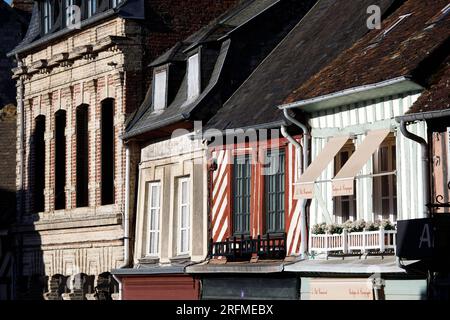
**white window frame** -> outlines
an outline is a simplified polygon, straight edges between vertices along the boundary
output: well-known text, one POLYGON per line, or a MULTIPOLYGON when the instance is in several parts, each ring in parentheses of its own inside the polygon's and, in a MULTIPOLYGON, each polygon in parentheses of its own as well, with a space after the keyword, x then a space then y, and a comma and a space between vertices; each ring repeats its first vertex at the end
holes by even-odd
POLYGON ((167 106, 168 71, 168 68, 160 68, 162 69, 155 70, 153 78, 153 105, 154 111, 159 111, 164 110, 167 106))
POLYGON ((191 247, 191 217, 190 184, 190 177, 178 178, 178 240, 178 254, 181 255, 189 254, 191 247), (182 220, 182 209, 187 207, 186 212, 186 223, 183 227, 182 220), (186 184, 186 190, 187 194, 185 198, 186 202, 183 203, 183 184, 186 184), (186 242, 188 243, 183 243, 183 239, 182 235, 184 231, 186 234, 186 242))
MULTIPOLYGON (((356 191, 353 195, 341 197, 333 197, 333 211, 334 218, 336 223, 343 223, 347 221, 343 219, 342 208, 342 202, 348 202, 349 204, 349 220, 353 221, 358 219, 357 204, 356 200, 357 196, 356 191), (350 213, 354 212, 353 217, 350 213), (343 198, 348 199, 347 201, 343 198)), ((341 149, 336 156, 334 161, 335 175, 338 173, 343 166, 341 163, 341 157, 343 152, 347 152, 348 156, 347 161, 348 161, 354 152, 356 147, 353 140, 349 140, 341 149)))
POLYGON ((189 57, 187 65, 188 72, 187 73, 188 77, 187 94, 187 101, 192 101, 200 95, 201 87, 201 82, 200 71, 201 69, 200 52, 197 52, 189 57))
MULTIPOLYGON (((373 177, 373 196, 374 220, 380 220, 384 219, 382 213, 380 213, 382 209, 383 200, 389 200, 389 207, 392 209, 389 215, 389 221, 396 223, 398 215, 398 196, 397 184, 392 181, 396 181, 394 172, 387 176, 390 182, 388 186, 389 190, 387 196, 382 196, 382 177, 373 177), (394 212, 394 203, 397 210, 397 212, 394 212)), ((389 135, 386 139, 380 146, 374 155, 373 160, 373 174, 393 172, 396 170, 396 161, 394 161, 394 155, 397 159, 397 155, 393 151, 393 146, 397 151, 396 140, 393 135, 389 135), (387 161, 388 169, 381 171, 380 152, 382 148, 387 148, 388 152, 387 161)))
POLYGON ((161 182, 152 182, 148 184, 147 207, 147 232, 148 236, 147 243, 147 252, 148 256, 154 257, 159 255, 160 251, 160 234, 161 206, 161 182), (152 203, 152 196, 153 188, 157 188, 157 194, 156 198, 158 203, 152 203), (152 223, 152 219, 156 219, 155 225, 157 226, 154 228, 151 227, 152 223), (154 211, 156 212, 154 217, 151 216, 154 211), (155 244, 151 241, 156 241, 156 244, 155 244))

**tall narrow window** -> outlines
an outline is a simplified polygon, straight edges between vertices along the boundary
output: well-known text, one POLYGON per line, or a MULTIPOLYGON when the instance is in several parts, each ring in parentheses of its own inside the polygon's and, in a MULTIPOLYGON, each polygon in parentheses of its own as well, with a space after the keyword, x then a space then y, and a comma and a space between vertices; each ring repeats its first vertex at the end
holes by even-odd
POLYGON ((51 29, 53 22, 53 14, 52 1, 50 0, 44 0, 42 3, 42 22, 43 30, 44 34, 48 33, 51 29))
POLYGON ((153 99, 154 109, 155 111, 162 110, 166 107, 167 103, 167 72, 166 70, 163 70, 155 72, 154 76, 154 80, 153 89, 154 87, 153 99))
POLYGON ((189 178, 180 178, 179 181, 179 190, 178 194, 179 200, 178 204, 179 210, 179 254, 187 254, 190 249, 190 205, 189 197, 190 199, 189 182, 189 178))
POLYGON ((191 56, 188 60, 188 93, 187 95, 188 101, 195 99, 200 93, 200 56, 197 52, 197 54, 191 56))
POLYGON ((267 156, 266 164, 270 165, 271 172, 266 172, 265 179, 265 198, 266 220, 266 231, 269 233, 285 232, 285 216, 285 153, 283 149, 269 153, 267 156))
POLYGON ((97 0, 88 0, 87 3, 87 16, 90 17, 94 15, 97 11, 97 0))
POLYGON ((395 137, 389 136, 380 147, 374 157, 374 173, 379 174, 388 174, 378 177, 374 177, 373 184, 374 189, 373 193, 375 217, 377 219, 388 219, 393 222, 397 220, 397 198, 396 177, 395 173, 396 167, 396 152, 395 137))
POLYGON ((73 22, 74 16, 74 11, 73 7, 75 4, 75 0, 65 0, 64 3, 65 3, 64 10, 65 16, 64 14, 65 21, 65 25, 66 27, 74 24, 74 20, 73 22))
POLYGON ((55 113, 55 168, 54 172, 55 176, 55 209, 57 210, 65 208, 65 195, 66 173, 66 139, 65 135, 66 119, 66 111, 60 110, 55 113))
POLYGON ((114 126, 114 99, 107 99, 102 102, 101 113, 101 185, 101 201, 102 205, 113 204, 114 202, 114 126))
MULTIPOLYGON (((344 196, 334 197, 333 201, 334 203, 334 207, 335 221, 338 223, 343 223, 349 220, 356 221, 356 197, 353 195, 349 196, 344 196)), ((347 143, 335 157, 334 166, 335 174, 337 174, 347 161, 355 150, 353 143, 347 143)))
POLYGON ((43 212, 45 208, 44 207, 44 199, 45 177, 45 116, 41 115, 35 119, 34 144, 34 212, 43 212))
POLYGON ((76 115, 76 154, 77 152, 76 161, 76 207, 84 207, 88 206, 88 105, 81 105, 77 108, 76 115))
POLYGON ((160 191, 161 187, 159 182, 149 183, 148 194, 148 233, 149 237, 148 242, 148 254, 151 256, 157 256, 159 253, 159 248, 160 220, 160 191))
POLYGON ((251 185, 251 158, 248 154, 244 156, 235 157, 233 180, 233 193, 234 197, 233 202, 233 216, 234 234, 241 235, 250 234, 250 207, 251 185))

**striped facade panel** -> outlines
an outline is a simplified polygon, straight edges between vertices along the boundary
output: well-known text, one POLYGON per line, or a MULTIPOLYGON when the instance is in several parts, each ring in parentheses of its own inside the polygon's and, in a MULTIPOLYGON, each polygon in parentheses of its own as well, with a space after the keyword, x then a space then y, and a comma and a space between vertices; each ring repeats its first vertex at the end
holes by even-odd
MULTIPOLYGON (((355 149, 363 142, 368 132, 372 130, 390 128, 394 131, 396 148, 397 204, 397 220, 410 219, 423 217, 424 200, 422 193, 423 170, 421 164, 421 150, 419 144, 404 137, 400 132, 399 125, 394 118, 403 115, 412 105, 416 101, 420 94, 416 92, 412 92, 403 95, 387 97, 383 99, 343 106, 328 110, 313 113, 310 122, 312 129, 311 156, 312 162, 326 145, 328 138, 349 133, 354 135, 355 149)), ((315 185, 316 192, 310 206, 310 225, 323 222, 344 222, 338 220, 334 214, 331 180, 336 174, 332 160, 318 179, 315 185)), ((373 178, 367 177, 356 180, 356 209, 357 219, 363 219, 367 221, 374 220, 373 195, 373 178)), ((425 122, 419 122, 408 126, 408 130, 422 137, 427 140, 427 130, 425 122)), ((374 173, 373 157, 372 156, 357 175, 370 175, 374 173)))
POLYGON ((211 203, 212 207, 211 212, 212 234, 212 238, 214 242, 219 242, 224 240, 231 235, 231 200, 230 196, 231 178, 231 167, 229 163, 230 152, 227 150, 218 150, 212 152, 212 157, 217 160, 217 170, 213 171, 212 178, 212 191, 211 195, 212 199, 211 203))

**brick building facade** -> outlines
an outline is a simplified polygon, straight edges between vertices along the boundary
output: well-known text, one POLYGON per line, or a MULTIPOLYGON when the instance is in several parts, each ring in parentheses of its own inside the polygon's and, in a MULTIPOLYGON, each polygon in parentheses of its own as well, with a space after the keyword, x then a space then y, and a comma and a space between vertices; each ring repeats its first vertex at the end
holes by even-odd
POLYGON ((118 289, 109 273, 112 268, 121 267, 127 259, 124 255, 124 230, 127 226, 126 205, 132 206, 134 193, 133 170, 136 166, 134 152, 130 152, 129 162, 132 173, 127 185, 125 179, 126 149, 121 139, 128 116, 132 114, 145 97, 145 90, 151 77, 148 73, 148 63, 177 41, 195 31, 238 1, 229 0, 217 1, 188 1, 136 0, 120 1, 94 0, 96 9, 81 7, 81 29, 71 28, 66 18, 66 3, 77 4, 77 1, 49 1, 35 1, 30 25, 24 41, 8 55, 18 57, 18 66, 13 70, 17 85, 17 99, 19 103, 17 113, 17 159, 18 221, 15 227, 17 251, 15 272, 17 276, 17 298, 39 298, 43 292, 46 299, 93 299, 110 298, 118 289), (46 11, 51 13, 48 24, 46 11))

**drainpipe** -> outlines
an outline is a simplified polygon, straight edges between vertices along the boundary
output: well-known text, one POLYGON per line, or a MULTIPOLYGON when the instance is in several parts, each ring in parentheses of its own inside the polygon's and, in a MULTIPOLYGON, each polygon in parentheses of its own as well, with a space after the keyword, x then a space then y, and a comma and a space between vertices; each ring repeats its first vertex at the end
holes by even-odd
MULTIPOLYGON (((126 144, 126 150, 125 183, 125 199, 124 222, 123 226, 124 230, 124 263, 118 267, 119 269, 128 267, 130 263, 130 256, 129 243, 130 245, 129 232, 130 210, 129 211, 130 199, 130 151, 130 147, 126 144)), ((118 282, 119 286, 119 299, 122 300, 122 294, 123 290, 122 281, 116 275, 112 275, 114 279, 118 282)))
MULTIPOLYGON (((307 126, 297 120, 289 115, 288 109, 283 109, 283 111, 285 118, 300 128, 303 132, 303 147, 291 136, 287 133, 286 126, 283 125, 281 128, 281 132, 284 137, 288 139, 303 155, 302 162, 300 166, 300 175, 308 167, 309 163, 309 136, 310 134, 307 126)), ((306 210, 307 200, 303 198, 301 205, 301 215, 300 219, 301 229, 301 233, 300 254, 303 259, 307 258, 306 257, 308 247, 307 246, 306 210)))
MULTIPOLYGON (((24 127, 25 123, 24 110, 24 84, 23 77, 19 75, 18 95, 18 99, 17 104, 20 111, 20 146, 19 144, 20 152, 20 206, 19 217, 23 216, 24 206, 24 158, 25 160, 24 151, 25 153, 24 146, 24 127)), ((18 67, 22 67, 23 64, 19 57, 17 53, 15 56, 16 62, 17 60, 18 67)))
POLYGON ((430 213, 429 209, 426 205, 430 203, 430 185, 429 164, 428 145, 426 141, 421 137, 407 130, 406 124, 406 120, 400 120, 400 128, 401 132, 405 137, 418 143, 421 145, 422 157, 422 169, 424 176, 423 196, 424 202, 424 208, 423 206, 424 213, 424 217, 429 217, 430 213))

